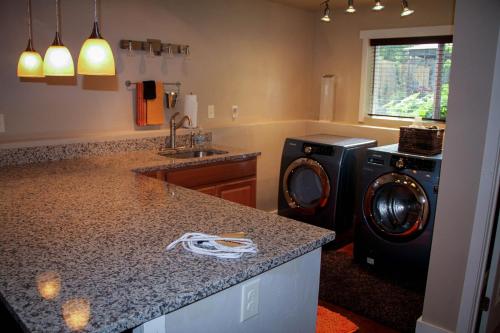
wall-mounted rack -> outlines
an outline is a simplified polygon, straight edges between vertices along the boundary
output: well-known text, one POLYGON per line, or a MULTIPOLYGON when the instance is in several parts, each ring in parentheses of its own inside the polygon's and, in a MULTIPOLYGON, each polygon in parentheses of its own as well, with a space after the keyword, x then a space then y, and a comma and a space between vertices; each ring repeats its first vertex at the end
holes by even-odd
POLYGON ((150 53, 150 54, 159 56, 163 53, 167 53, 169 55, 181 55, 188 56, 190 53, 190 46, 188 45, 168 43, 162 43, 161 40, 155 39, 147 39, 146 41, 120 40, 120 48, 123 49, 129 50, 129 52, 136 51, 145 51, 150 53))

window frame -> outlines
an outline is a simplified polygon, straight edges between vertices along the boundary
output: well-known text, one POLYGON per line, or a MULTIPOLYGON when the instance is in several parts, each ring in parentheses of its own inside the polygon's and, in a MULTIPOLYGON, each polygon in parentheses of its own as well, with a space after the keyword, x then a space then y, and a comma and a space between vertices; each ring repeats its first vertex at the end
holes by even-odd
MULTIPOLYGON (((418 27, 391 29, 367 30, 360 31, 360 38, 362 41, 362 54, 361 75, 360 96, 359 103, 358 122, 362 123, 371 122, 375 119, 380 119, 385 122, 394 123, 411 123, 411 119, 399 117, 387 117, 375 115, 369 115, 369 108, 371 101, 369 101, 372 78, 369 76, 373 69, 373 59, 369 56, 371 55, 370 48, 370 39, 377 39, 400 38, 426 37, 435 36, 453 35, 453 25, 444 25, 442 26, 436 26, 418 27)), ((440 121, 427 121, 430 122, 443 123, 440 121)))

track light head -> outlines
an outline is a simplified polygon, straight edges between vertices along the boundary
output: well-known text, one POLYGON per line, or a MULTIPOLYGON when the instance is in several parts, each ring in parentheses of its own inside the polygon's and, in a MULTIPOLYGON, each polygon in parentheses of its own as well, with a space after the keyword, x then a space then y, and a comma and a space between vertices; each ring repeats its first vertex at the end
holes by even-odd
POLYGON ((402 0, 401 2, 402 6, 402 10, 401 15, 402 17, 407 16, 408 16, 414 13, 414 10, 410 9, 408 5, 408 1, 406 0, 402 0))
POLYGON ((380 2, 382 1, 375 1, 375 5, 372 8, 372 10, 376 11, 380 11, 380 10, 384 9, 384 5, 380 2))
POLYGON ((356 12, 356 10, 353 5, 353 0, 348 0, 348 6, 346 10, 346 12, 351 14, 356 12))
POLYGON ((322 3, 326 5, 325 6, 323 17, 322 16, 321 21, 326 22, 330 22, 331 20, 330 15, 329 0, 326 1, 322 3))

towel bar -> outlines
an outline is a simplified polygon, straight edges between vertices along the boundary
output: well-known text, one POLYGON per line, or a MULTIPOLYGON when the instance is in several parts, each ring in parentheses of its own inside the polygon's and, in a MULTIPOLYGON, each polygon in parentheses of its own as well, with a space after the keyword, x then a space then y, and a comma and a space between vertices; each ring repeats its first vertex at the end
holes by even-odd
MULTIPOLYGON (((179 82, 163 82, 163 85, 174 85, 179 86, 182 84, 179 82)), ((129 87, 130 86, 134 84, 136 84, 139 82, 131 82, 130 80, 126 80, 125 82, 125 86, 129 87)))

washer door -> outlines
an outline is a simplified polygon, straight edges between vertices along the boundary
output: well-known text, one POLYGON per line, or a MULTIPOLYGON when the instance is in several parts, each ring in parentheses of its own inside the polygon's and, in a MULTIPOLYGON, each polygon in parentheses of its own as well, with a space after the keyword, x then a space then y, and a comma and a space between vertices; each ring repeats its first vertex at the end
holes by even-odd
POLYGON ((284 196, 290 208, 296 209, 308 214, 313 214, 319 208, 323 207, 327 204, 330 193, 330 184, 329 179, 324 169, 321 164, 314 160, 309 158, 299 158, 291 163, 286 170, 284 174, 283 185, 283 190, 284 196))
POLYGON ((404 241, 417 236, 423 231, 428 221, 429 213, 429 205, 426 193, 416 180, 406 175, 395 173, 390 173, 381 176, 371 183, 366 192, 364 198, 363 208, 365 217, 371 227, 381 236, 388 239, 404 241))

